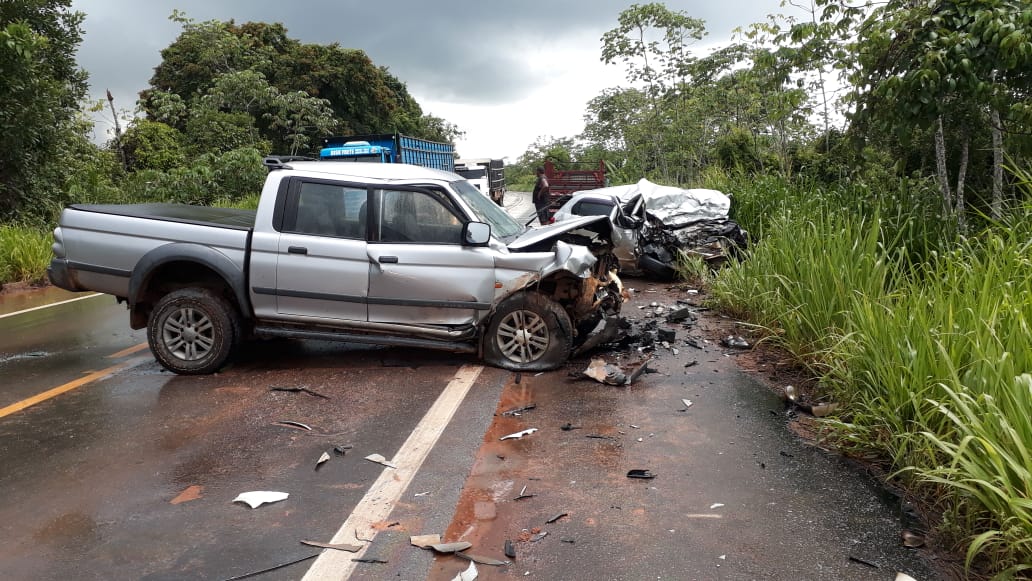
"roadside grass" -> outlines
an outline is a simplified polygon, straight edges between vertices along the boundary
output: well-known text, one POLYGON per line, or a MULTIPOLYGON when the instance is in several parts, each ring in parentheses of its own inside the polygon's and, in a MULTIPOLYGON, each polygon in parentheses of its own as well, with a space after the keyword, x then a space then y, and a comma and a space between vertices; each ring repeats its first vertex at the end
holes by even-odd
POLYGON ((944 512, 939 537, 965 547, 967 566, 1007 579, 1032 571, 1032 378, 1032 350, 1029 345, 1032 305, 1032 206, 1018 210, 1009 222, 990 225, 976 235, 963 239, 935 216, 934 199, 919 185, 901 184, 898 190, 854 199, 855 186, 832 192, 774 182, 736 184, 739 222, 763 234, 744 259, 719 272, 708 287, 714 305, 727 313, 760 326, 813 370, 826 394, 843 404, 838 416, 824 421, 835 442, 848 453, 884 459, 897 480, 944 512))
POLYGON ((51 245, 52 239, 49 231, 29 226, 11 225, 0 225, 0 283, 21 282, 40 283, 46 280, 46 269, 52 256, 51 245))

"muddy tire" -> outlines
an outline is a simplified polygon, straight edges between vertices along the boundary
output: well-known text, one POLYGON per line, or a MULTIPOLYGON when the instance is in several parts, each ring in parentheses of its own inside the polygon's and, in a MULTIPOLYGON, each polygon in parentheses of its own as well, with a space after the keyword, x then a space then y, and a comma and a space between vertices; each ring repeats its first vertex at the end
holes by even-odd
POLYGON ((213 373, 223 366, 240 341, 240 321, 238 312, 227 300, 206 289, 181 289, 167 294, 158 301, 148 321, 148 341, 152 352, 160 364, 167 369, 178 374, 191 375, 213 373))
POLYGON ((538 293, 521 291, 507 298, 500 303, 487 327, 483 342, 484 360, 491 365, 515 371, 536 371, 553 369, 561 365, 568 359, 572 347, 573 331, 569 316, 559 304, 538 293))

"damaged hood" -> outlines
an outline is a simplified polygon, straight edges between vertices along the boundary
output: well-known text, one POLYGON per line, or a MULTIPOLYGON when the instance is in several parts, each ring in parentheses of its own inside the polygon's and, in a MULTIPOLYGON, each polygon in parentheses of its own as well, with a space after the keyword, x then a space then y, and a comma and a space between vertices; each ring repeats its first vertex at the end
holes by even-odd
POLYGON ((565 221, 536 228, 532 228, 507 245, 508 249, 513 252, 523 252, 548 251, 558 241, 563 240, 570 241, 571 236, 578 239, 583 238, 584 245, 611 244, 611 238, 612 226, 607 216, 587 216, 565 221))
POLYGON ((667 228, 677 229, 696 222, 712 220, 727 220, 730 208, 730 198, 720 191, 708 189, 686 189, 655 184, 643 178, 635 184, 597 189, 590 192, 615 195, 623 202, 630 201, 636 194, 642 194, 647 213, 667 228))

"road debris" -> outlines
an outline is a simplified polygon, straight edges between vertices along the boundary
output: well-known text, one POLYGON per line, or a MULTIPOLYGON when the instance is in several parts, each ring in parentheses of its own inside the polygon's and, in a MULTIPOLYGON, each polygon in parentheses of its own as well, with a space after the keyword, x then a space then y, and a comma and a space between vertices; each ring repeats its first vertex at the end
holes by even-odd
POLYGON ((546 520, 546 524, 552 524, 556 522, 562 518, 568 516, 568 512, 562 512, 546 520))
POLYGON ((594 434, 589 434, 584 437, 591 439, 603 439, 612 440, 616 439, 615 437, 606 435, 594 434))
POLYGON ((519 493, 513 500, 516 501, 536 496, 536 494, 526 494, 527 486, 524 486, 519 493))
POLYGON ((440 534, 428 534, 426 535, 422 535, 410 536, 410 544, 417 547, 425 549, 431 548, 434 545, 442 543, 440 534))
POLYGON ((361 545, 357 545, 338 543, 324 543, 316 541, 306 540, 301 540, 300 543, 306 545, 320 548, 338 550, 349 552, 357 552, 364 547, 361 545))
POLYGON ((710 510, 717 509, 715 508, 720 508, 726 506, 722 503, 715 503, 710 506, 710 510))
POLYGON ((306 386, 301 386, 299 387, 269 387, 270 391, 275 391, 297 393, 305 393, 311 396, 329 400, 330 397, 310 389, 306 386))
POLYGON ((857 563, 868 567, 877 569, 881 567, 877 564, 863 559, 855 556, 850 555, 848 558, 849 561, 857 563))
POLYGON ((646 469, 633 469, 627 472, 627 478, 644 479, 651 479, 656 477, 656 474, 646 469))
POLYGON ((592 359, 588 367, 581 373, 585 377, 590 378, 607 385, 622 386, 627 384, 627 377, 620 368, 614 365, 608 364, 602 359, 592 359))
POLYGON ((464 551, 472 547, 472 543, 465 541, 458 541, 460 542, 442 543, 436 543, 429 546, 438 553, 449 554, 464 551))
POLYGON ((318 470, 321 465, 329 460, 330 460, 330 455, 324 451, 318 459, 314 469, 318 470))
POLYGON ((518 417, 524 412, 532 410, 537 407, 535 403, 531 402, 523 406, 511 409, 502 413, 501 416, 511 416, 518 417))
POLYGON ((312 431, 312 427, 306 424, 299 422, 291 420, 280 420, 273 423, 273 425, 277 425, 299 429, 307 431, 312 431))
POLYGON ((691 407, 692 407, 693 403, 691 400, 685 399, 681 399, 681 401, 684 406, 684 410, 679 410, 682 411, 686 411, 691 407))
POLYGON ((425 492, 416 493, 415 492, 414 497, 423 497, 431 495, 431 491, 423 491, 425 492))
POLYGON ((273 503, 287 499, 289 494, 284 492, 270 491, 251 491, 239 494, 232 502, 243 502, 247 504, 253 509, 267 503, 273 503))
POLYGON ((354 558, 350 560, 353 562, 361 563, 380 564, 387 564, 388 562, 387 560, 376 558, 368 558, 362 557, 364 558, 354 558))
POLYGON ((535 534, 530 538, 530 542, 537 542, 546 537, 549 533, 546 531, 542 531, 536 534, 535 534))
POLYGON ((581 429, 581 427, 579 426, 574 426, 574 425, 570 423, 566 423, 559 428, 563 431, 570 431, 576 429, 581 429))
POLYGON ((499 439, 503 441, 509 439, 519 439, 525 436, 533 433, 539 430, 536 428, 528 428, 528 429, 518 432, 504 436, 499 439))
POLYGON ((895 581, 916 581, 916 579, 906 574, 898 571, 894 580, 895 581))
POLYGON ((560 542, 564 543, 573 544, 575 543, 575 539, 570 537, 560 537, 560 542))
POLYGON ((835 412, 839 407, 839 403, 822 403, 810 407, 810 413, 816 417, 825 417, 835 412))
POLYGON ((648 366, 651 361, 651 357, 647 357, 636 367, 635 367, 627 377, 625 385, 632 385, 641 375, 650 371, 648 366))
POLYGON ((201 498, 201 493, 204 487, 200 485, 191 485, 178 494, 177 496, 170 501, 170 504, 176 505, 201 498))
POLYGON ((387 461, 385 457, 379 454, 371 454, 363 459, 380 464, 389 468, 396 469, 397 466, 387 461))
POLYGON ((730 335, 721 339, 721 345, 729 348, 746 349, 750 347, 749 342, 742 337, 737 335, 730 335))
POLYGON ((925 545, 925 537, 921 535, 908 530, 903 530, 901 533, 902 545, 908 548, 919 548, 925 545))
POLYGON ((333 448, 333 451, 337 454, 341 456, 345 456, 347 451, 353 449, 353 445, 347 444, 349 445, 338 445, 333 448))
POLYGON ((225 579, 224 581, 236 581, 256 576, 283 568, 301 562, 318 557, 320 553, 316 553, 308 556, 298 558, 293 560, 275 565, 264 569, 243 574, 225 579))
POLYGON ((478 572, 474 562, 470 562, 469 567, 465 570, 458 573, 451 581, 475 581, 478 576, 478 572))
POLYGON ((516 557, 515 545, 512 541, 507 539, 504 543, 503 551, 506 556, 511 559, 515 559, 516 557))
POLYGON ((511 563, 508 561, 503 561, 488 557, 473 554, 459 551, 461 552, 453 553, 457 556, 476 563, 491 566, 503 566, 511 563))

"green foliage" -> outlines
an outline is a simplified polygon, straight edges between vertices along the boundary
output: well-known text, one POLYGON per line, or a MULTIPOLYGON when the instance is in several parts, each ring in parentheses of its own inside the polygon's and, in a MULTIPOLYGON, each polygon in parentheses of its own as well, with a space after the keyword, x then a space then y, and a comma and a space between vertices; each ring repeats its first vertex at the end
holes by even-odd
POLYGON ((39 198, 46 198, 55 184, 40 180, 40 174, 47 173, 47 166, 54 164, 53 151, 82 128, 77 123, 78 104, 86 93, 86 74, 76 67, 74 56, 81 38, 82 13, 71 11, 71 0, 32 1, 26 0, 8 0, 0 3, 0 135, 4 136, 0 150, 0 219, 10 219, 24 208, 30 208, 39 198))
POLYGON ((47 267, 52 256, 51 247, 52 240, 49 232, 32 227, 13 225, 0 225, 0 284, 11 282, 25 281, 32 283, 39 283, 45 280, 47 267))
POLYGON ((122 148, 125 155, 127 170, 134 171, 150 169, 166 171, 183 164, 185 160, 183 148, 180 142, 181 134, 173 128, 163 123, 141 119, 135 119, 132 124, 126 131, 121 140, 122 148))

